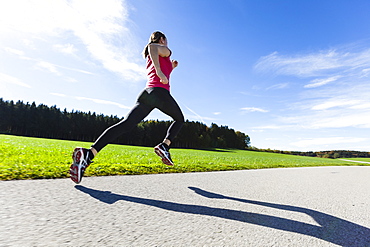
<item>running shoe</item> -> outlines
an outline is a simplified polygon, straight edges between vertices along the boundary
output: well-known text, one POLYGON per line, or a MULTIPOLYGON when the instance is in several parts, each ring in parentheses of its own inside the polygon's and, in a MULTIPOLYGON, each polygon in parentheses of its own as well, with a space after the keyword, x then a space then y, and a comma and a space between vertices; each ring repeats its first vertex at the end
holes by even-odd
POLYGON ((92 163, 92 154, 90 150, 85 148, 75 148, 75 149, 72 156, 73 162, 71 166, 70 167, 70 176, 71 180, 78 184, 79 183, 81 182, 85 169, 92 163))
POLYGON ((170 155, 169 148, 165 145, 162 143, 154 147, 154 150, 156 154, 162 158, 162 162, 167 165, 169 166, 173 166, 174 164, 172 160, 170 155))

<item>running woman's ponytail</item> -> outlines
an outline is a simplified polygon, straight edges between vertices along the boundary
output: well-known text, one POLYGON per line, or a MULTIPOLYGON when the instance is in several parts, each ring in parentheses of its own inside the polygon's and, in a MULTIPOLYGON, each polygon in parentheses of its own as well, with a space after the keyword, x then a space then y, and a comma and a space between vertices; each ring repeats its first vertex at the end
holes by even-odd
POLYGON ((159 31, 156 31, 152 33, 149 39, 149 42, 145 47, 143 51, 143 55, 145 59, 149 54, 148 48, 149 44, 155 43, 159 43, 160 39, 162 38, 166 39, 166 37, 163 33, 159 31))

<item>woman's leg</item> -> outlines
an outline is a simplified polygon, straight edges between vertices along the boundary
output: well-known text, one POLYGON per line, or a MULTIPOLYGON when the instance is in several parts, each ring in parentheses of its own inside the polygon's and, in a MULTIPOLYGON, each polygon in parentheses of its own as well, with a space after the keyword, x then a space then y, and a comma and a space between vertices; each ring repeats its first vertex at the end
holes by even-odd
POLYGON ((180 108, 177 103, 167 90, 159 88, 154 91, 155 95, 158 100, 156 106, 160 110, 164 113, 172 117, 174 121, 169 127, 165 138, 163 142, 154 147, 155 153, 162 158, 162 162, 167 165, 172 166, 174 165, 169 150, 169 146, 180 130, 184 122, 184 117, 182 113, 180 108))
POLYGON ((167 145, 170 145, 171 143, 177 135, 182 127, 184 123, 184 117, 182 112, 179 106, 175 100, 167 90, 160 92, 161 99, 161 103, 157 105, 157 108, 164 113, 170 116, 174 121, 169 127, 166 135, 164 141, 167 145))
POLYGON ((80 183, 83 176, 85 170, 92 162, 92 160, 97 153, 108 144, 118 137, 120 135, 129 131, 137 124, 147 116, 154 108, 148 105, 140 100, 147 98, 148 92, 144 90, 139 97, 137 102, 135 106, 127 116, 125 119, 114 125, 105 130, 102 134, 97 140, 91 147, 90 149, 80 148, 75 148, 72 156, 73 162, 70 168, 70 176, 72 180, 76 183, 80 183))
POLYGON ((105 130, 102 134, 91 147, 92 152, 96 151, 95 155, 108 144, 110 143, 119 136, 130 131, 133 128, 151 112, 153 108, 139 102, 135 106, 127 116, 127 117, 118 123, 112 126, 105 130))

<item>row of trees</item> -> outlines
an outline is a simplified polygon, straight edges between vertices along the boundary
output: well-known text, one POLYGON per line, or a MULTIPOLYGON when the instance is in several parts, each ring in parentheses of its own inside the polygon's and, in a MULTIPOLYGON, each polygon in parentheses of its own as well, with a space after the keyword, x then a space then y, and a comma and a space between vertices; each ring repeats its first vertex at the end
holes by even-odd
POLYGON ((249 147, 246 149, 253 151, 265 152, 278 153, 294 155, 305 156, 313 157, 328 158, 335 158, 333 159, 340 158, 370 158, 370 152, 355 151, 347 150, 341 150, 321 151, 315 151, 317 152, 310 151, 306 152, 298 151, 285 151, 270 149, 259 149, 255 147, 249 147))
MULTIPOLYGON (((71 140, 86 141, 93 142, 106 128, 122 120, 116 116, 112 116, 99 115, 89 112, 88 113, 77 111, 67 112, 67 110, 62 111, 55 106, 49 107, 42 104, 36 106, 35 101, 31 104, 20 101, 15 103, 12 101, 5 101, 0 97, 0 133, 36 137, 71 140)), ((220 126, 213 124, 209 127, 201 123, 186 121, 182 129, 173 144, 174 147, 193 148, 232 148, 243 149, 249 146, 250 142, 249 136, 241 132, 232 130, 226 126, 220 126)), ((132 131, 117 138, 114 143, 122 144, 146 146, 154 146, 163 139, 168 127, 171 123, 170 121, 154 121, 142 121, 132 131)))

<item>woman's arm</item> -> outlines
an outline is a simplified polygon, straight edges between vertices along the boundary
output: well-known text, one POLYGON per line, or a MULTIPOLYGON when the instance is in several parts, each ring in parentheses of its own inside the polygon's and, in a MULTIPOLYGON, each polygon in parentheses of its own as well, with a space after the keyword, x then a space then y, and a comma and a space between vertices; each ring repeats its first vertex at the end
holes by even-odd
POLYGON ((150 44, 148 48, 149 53, 149 57, 150 56, 156 71, 157 76, 161 79, 160 80, 163 84, 167 84, 169 83, 168 79, 163 73, 161 70, 158 56, 163 56, 161 57, 169 56, 170 54, 170 52, 168 48, 164 46, 162 46, 155 44, 150 44))

